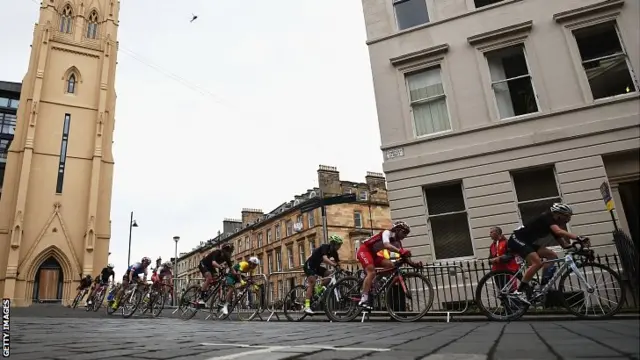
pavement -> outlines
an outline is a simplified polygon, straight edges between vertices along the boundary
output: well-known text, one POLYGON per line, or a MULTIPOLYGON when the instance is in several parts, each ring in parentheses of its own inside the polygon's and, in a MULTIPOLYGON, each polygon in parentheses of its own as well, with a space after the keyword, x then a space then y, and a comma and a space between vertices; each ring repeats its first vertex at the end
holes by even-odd
POLYGON ((264 321, 206 321, 198 317, 188 321, 167 317, 162 318, 106 316, 103 309, 96 313, 50 306, 23 309, 11 309, 11 359, 65 360, 100 359, 130 359, 134 360, 177 359, 212 360, 217 359, 270 360, 293 359, 333 360, 370 359, 482 360, 515 359, 560 359, 564 360, 629 359, 640 360, 640 322, 636 319, 616 319, 600 321, 536 321, 526 320, 510 323, 482 322, 428 322, 412 323, 382 322, 348 323, 264 321))

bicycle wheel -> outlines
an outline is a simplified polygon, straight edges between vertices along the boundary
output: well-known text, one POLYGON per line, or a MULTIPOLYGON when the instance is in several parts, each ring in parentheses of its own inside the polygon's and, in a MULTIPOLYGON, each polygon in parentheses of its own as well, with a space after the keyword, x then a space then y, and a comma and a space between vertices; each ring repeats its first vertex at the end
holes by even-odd
POLYGON ((71 306, 71 308, 76 308, 81 299, 84 297, 84 290, 77 294, 71 306))
POLYGON ((414 272, 409 272, 402 275, 405 284, 398 282, 387 287, 385 295, 387 310, 391 317, 400 322, 413 322, 422 318, 428 311, 431 307, 433 302, 433 287, 430 281, 424 275, 414 272))
POLYGON ((179 306, 180 316, 182 320, 188 320, 194 317, 197 312, 199 308, 198 300, 200 295, 200 285, 192 285, 185 291, 181 297, 179 306))
POLYGON ((158 317, 161 313, 164 308, 164 307, 166 300, 166 293, 163 291, 159 292, 156 292, 150 306, 151 306, 151 313, 153 317, 158 317))
POLYGON ((324 309, 325 313, 330 320, 337 322, 348 322, 353 320, 362 312, 362 308, 357 305, 361 297, 360 290, 362 285, 362 281, 355 277, 344 277, 336 282, 334 286, 324 291, 329 292, 324 302, 324 309))
POLYGON ((559 291, 563 294, 563 302, 568 311, 580 318, 596 318, 603 319, 612 317, 619 312, 625 299, 625 289, 621 278, 619 274, 609 267, 598 263, 585 263, 577 265, 579 275, 571 271, 562 275, 560 279, 559 291), (598 283, 611 284, 602 290, 598 289, 598 283), (578 289, 571 291, 565 290, 568 285, 572 290, 574 285, 578 285, 578 289), (610 296, 616 296, 616 301, 611 301, 610 296), (580 302, 584 304, 577 307, 573 307, 580 302), (573 280, 568 277, 573 275, 573 280), (567 279, 570 281, 566 284, 567 279))
POLYGON ((129 318, 134 315, 141 301, 144 293, 135 288, 132 294, 127 295, 125 301, 122 305, 123 309, 123 318, 129 318))
MULTIPOLYGON (((245 287, 243 291, 240 293, 240 297, 236 299, 233 306, 235 310, 237 316, 239 320, 244 321, 250 321, 254 319, 258 313, 260 309, 260 302, 255 293, 251 291, 249 287, 245 287)), ((229 309, 230 314, 232 309, 229 309)))
POLYGON ((94 295, 93 310, 95 312, 97 312, 102 305, 104 301, 106 294, 106 289, 102 288, 99 292, 98 294, 94 295))
POLYGON ((519 282, 515 272, 507 270, 498 270, 487 273, 477 284, 475 296, 475 302, 479 309, 488 319, 498 321, 513 321, 522 317, 528 309, 529 305, 521 301, 512 293, 517 289, 519 282), (495 296, 495 303, 485 304, 482 300, 482 295, 495 296), (490 311, 494 306, 498 309, 504 310, 500 314, 490 311))
POLYGON ((285 297, 284 302, 283 308, 285 317, 290 321, 296 322, 301 321, 308 315, 303 311, 306 294, 306 287, 303 285, 297 285, 290 290, 285 297))

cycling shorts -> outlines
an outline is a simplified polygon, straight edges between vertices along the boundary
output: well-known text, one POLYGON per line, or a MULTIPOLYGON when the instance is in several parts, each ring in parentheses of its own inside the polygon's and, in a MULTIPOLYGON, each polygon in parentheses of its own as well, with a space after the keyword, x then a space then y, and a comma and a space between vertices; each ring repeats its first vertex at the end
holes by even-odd
POLYGON ((370 265, 373 264, 374 267, 382 267, 382 263, 386 258, 379 256, 371 250, 368 246, 364 245, 360 245, 356 253, 356 257, 361 264, 363 268, 365 268, 370 265))
POLYGON ((513 233, 508 240, 507 245, 508 249, 520 256, 524 259, 530 254, 538 251, 542 247, 536 244, 523 241, 518 239, 513 233))
POLYGON ((206 272, 211 273, 212 276, 215 276, 217 273, 216 268, 211 264, 206 264, 205 262, 201 261, 198 266, 198 268, 203 276, 206 276, 206 272))
POLYGON ((312 276, 316 275, 321 277, 325 277, 327 272, 327 269, 321 266, 318 266, 314 267, 310 266, 309 261, 306 261, 303 266, 304 273, 308 276, 312 276))

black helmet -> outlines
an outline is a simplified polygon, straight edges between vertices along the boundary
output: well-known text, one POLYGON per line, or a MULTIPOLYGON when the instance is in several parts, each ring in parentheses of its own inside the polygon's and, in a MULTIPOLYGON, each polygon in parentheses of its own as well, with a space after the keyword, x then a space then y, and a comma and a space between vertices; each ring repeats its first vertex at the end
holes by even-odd
POLYGON ((229 251, 234 251, 234 246, 232 244, 226 243, 222 245, 222 250, 229 251))

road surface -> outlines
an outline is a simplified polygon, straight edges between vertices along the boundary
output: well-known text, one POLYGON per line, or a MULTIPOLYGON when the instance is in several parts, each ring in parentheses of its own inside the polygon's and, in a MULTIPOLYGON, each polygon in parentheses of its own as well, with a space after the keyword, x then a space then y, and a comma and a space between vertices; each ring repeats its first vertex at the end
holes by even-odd
POLYGON ((16 309, 11 317, 11 359, 58 359, 62 360, 125 359, 141 360, 168 359, 221 360, 225 359, 260 360, 301 359, 323 360, 372 359, 483 360, 512 359, 581 359, 585 360, 608 359, 640 359, 639 321, 635 319, 599 321, 521 321, 507 324, 484 322, 427 322, 408 324, 394 322, 346 323, 306 322, 266 322, 206 321, 196 318, 186 322, 172 318, 149 318, 93 317, 81 310, 68 310, 63 317, 46 317, 36 312, 16 309))

